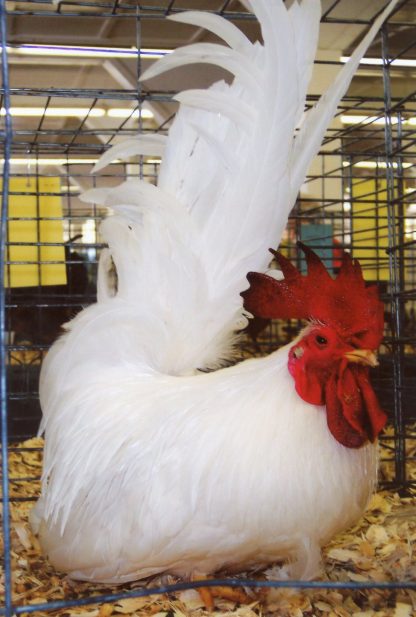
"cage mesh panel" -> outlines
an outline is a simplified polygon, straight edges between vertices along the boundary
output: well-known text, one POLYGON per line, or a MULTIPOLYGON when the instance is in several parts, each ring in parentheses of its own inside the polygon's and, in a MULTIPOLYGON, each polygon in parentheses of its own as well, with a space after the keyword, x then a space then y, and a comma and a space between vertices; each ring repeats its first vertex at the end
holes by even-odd
MULTIPOLYGON (((158 173, 158 162, 144 157, 127 164, 117 162, 93 177, 90 173, 94 162, 111 145, 140 131, 166 133, 176 108, 170 91, 152 91, 139 87, 123 89, 88 87, 76 89, 55 87, 52 76, 47 87, 15 83, 12 64, 10 84, 7 72, 6 42, 11 52, 19 47, 6 39, 6 18, 50 19, 57 24, 72 19, 109 21, 130 31, 129 44, 140 50, 146 24, 207 3, 187 0, 129 1, 66 1, 54 3, 33 0, 11 3, 5 16, 5 1, 1 0, 2 72, 1 108, 20 107, 25 103, 43 110, 23 125, 14 117, 12 141, 8 116, 1 116, 1 144, 3 163, 2 254, 5 266, 0 268, 7 281, 1 296, 1 348, 2 452, 21 453, 37 457, 37 448, 20 446, 21 441, 36 434, 40 418, 38 383, 41 360, 67 320, 95 300, 95 281, 98 256, 103 245, 98 226, 105 213, 100 208, 80 203, 78 193, 93 187, 115 186, 125 179, 139 177, 154 183, 158 173), (59 124, 51 114, 51 109, 79 106, 86 111, 59 124), (149 105, 163 105, 166 120, 148 120, 138 113, 149 105), (32 267, 32 278, 23 288, 10 283, 20 267, 32 267), (47 266, 64 266, 64 279, 45 285, 47 266), (99 113, 116 108, 129 108, 128 116, 100 122, 99 113), (12 231, 15 224, 24 226, 26 237, 12 231), (52 167, 46 160, 60 160, 52 167), (10 205, 7 219, 6 200, 10 205)), ((367 280, 378 283, 385 306, 386 334, 373 380, 391 422, 382 439, 390 461, 386 475, 380 478, 382 486, 410 492, 415 488, 416 478, 410 474, 415 450, 415 400, 416 292, 415 249, 416 217, 415 144, 416 92, 411 90, 404 95, 396 90, 392 60, 414 57, 416 42, 390 54, 389 39, 414 24, 408 21, 407 10, 415 7, 414 0, 404 0, 383 30, 377 49, 372 51, 385 62, 371 69, 381 94, 366 98, 353 92, 346 96, 304 183, 280 248, 300 269, 305 267, 295 242, 302 239, 318 253, 335 275, 344 249, 360 259, 367 280), (342 122, 342 116, 359 115, 368 118, 352 125, 342 122)), ((12 609, 8 509, 10 485, 12 502, 36 500, 39 483, 38 471, 29 478, 14 477, 8 482, 7 460, 3 456, 3 521, 5 584, 5 614, 62 608, 66 603, 49 603, 30 609, 16 604, 12 609), (30 491, 21 489, 30 479, 30 491)), ((302 324, 296 321, 275 321, 247 333, 241 344, 241 357, 263 355, 292 340, 302 324)), ((329 28, 333 24, 367 25, 370 19, 351 20, 348 16, 348 0, 328 2, 321 21, 329 28)), ((217 12, 241 25, 253 22, 253 16, 236 3, 225 0, 217 12)), ((138 54, 128 62, 139 77, 144 55, 138 54)), ((92 604, 91 598, 68 598, 67 606, 92 604)), ((100 601, 113 601, 124 593, 101 596, 100 601)), ((388 587, 412 586, 405 581, 384 586, 388 587)), ((308 585, 312 587, 338 586, 319 582, 308 585)), ((313 105, 318 96, 310 95, 308 104, 313 105)), ((360 583, 344 583, 359 590, 360 583)), ((331 67, 334 61, 319 61, 331 67)), ((360 584, 366 590, 372 583, 360 584)))

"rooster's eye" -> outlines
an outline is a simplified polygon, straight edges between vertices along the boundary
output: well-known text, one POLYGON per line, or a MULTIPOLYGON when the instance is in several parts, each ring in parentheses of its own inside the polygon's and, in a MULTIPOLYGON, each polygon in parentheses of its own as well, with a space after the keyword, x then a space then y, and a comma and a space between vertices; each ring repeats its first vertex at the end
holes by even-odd
POLYGON ((318 344, 322 346, 326 345, 327 343, 328 342, 326 338, 320 335, 317 335, 315 339, 318 344))

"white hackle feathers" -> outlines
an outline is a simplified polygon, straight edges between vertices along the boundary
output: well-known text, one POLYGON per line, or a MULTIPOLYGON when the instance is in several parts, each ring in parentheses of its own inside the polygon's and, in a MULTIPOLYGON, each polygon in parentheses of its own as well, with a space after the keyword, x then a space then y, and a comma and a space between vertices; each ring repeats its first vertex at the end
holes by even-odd
POLYGON ((115 212, 104 221, 101 231, 109 246, 99 266, 98 302, 78 315, 50 351, 42 369, 40 393, 46 437, 43 492, 34 516, 45 551, 56 566, 78 577, 119 582, 166 570, 186 574, 303 555, 298 575, 311 576, 317 567, 307 556, 317 554, 316 547, 357 518, 371 491, 376 467, 373 445, 351 452, 336 442, 327 430, 324 408, 306 404, 297 395, 287 368, 287 348, 266 358, 205 374, 197 370, 217 366, 232 355, 233 332, 242 325, 242 292, 248 270, 265 270, 268 264, 268 247, 277 245, 309 163, 316 153, 327 125, 376 29, 397 0, 391 2, 332 86, 300 124, 318 38, 320 0, 285 3, 281 0, 251 0, 249 4, 261 24, 263 43, 251 43, 235 26, 216 15, 190 12, 171 18, 210 29, 228 45, 200 43, 177 51, 157 62, 143 76, 144 80, 172 67, 195 62, 213 62, 235 75, 231 85, 221 81, 207 91, 191 90, 177 95, 181 105, 167 139, 154 134, 121 142, 105 153, 96 169, 134 154, 164 154, 157 187, 132 179, 113 189, 92 189, 83 198, 106 206, 115 212), (112 279, 112 261, 117 273, 117 285, 112 279))

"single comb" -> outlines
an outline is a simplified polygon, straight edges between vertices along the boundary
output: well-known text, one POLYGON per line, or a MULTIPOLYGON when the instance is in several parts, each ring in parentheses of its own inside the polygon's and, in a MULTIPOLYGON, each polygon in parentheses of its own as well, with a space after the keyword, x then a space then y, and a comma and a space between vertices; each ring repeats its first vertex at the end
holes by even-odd
POLYGON ((284 280, 277 280, 265 274, 251 272, 246 276, 251 286, 241 294, 244 300, 244 308, 254 315, 266 319, 280 318, 285 319, 306 319, 334 327, 341 335, 346 337, 359 336, 360 344, 369 349, 376 349, 382 340, 384 323, 383 306, 378 297, 378 289, 374 286, 366 287, 359 262, 351 258, 349 253, 344 252, 341 268, 336 278, 331 277, 318 255, 305 245, 298 241, 297 246, 305 253, 307 265, 307 274, 303 275, 290 261, 277 251, 269 249, 275 257, 284 275, 284 280))

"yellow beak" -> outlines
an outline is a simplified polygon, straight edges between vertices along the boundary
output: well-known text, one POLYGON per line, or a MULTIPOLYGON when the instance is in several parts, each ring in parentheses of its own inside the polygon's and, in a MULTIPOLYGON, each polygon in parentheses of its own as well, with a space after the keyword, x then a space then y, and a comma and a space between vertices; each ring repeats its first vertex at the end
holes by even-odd
POLYGON ((349 362, 353 362, 373 367, 378 366, 377 354, 373 351, 369 350, 358 349, 354 349, 344 354, 344 357, 348 359, 349 362))

